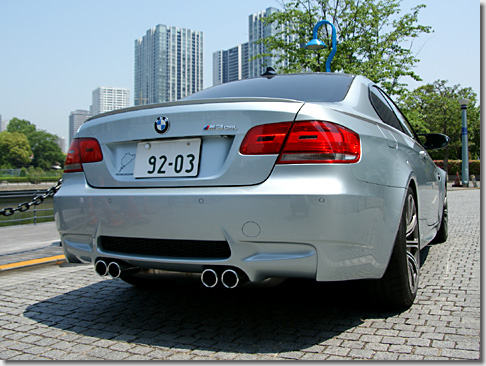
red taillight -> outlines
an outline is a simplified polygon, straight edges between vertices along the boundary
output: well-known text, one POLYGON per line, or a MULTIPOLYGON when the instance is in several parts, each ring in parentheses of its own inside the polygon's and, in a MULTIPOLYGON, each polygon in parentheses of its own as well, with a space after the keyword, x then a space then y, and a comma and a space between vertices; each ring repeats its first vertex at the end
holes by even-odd
POLYGON ((246 155, 254 155, 279 154, 283 144, 293 122, 285 122, 283 123, 278 123, 256 126, 249 130, 242 143, 240 149, 240 153, 246 155))
POLYGON ((78 172, 83 171, 82 163, 90 163, 95 162, 102 161, 103 157, 100 146, 97 140, 93 138, 74 138, 69 148, 64 167, 64 173, 74 172, 78 172))
POLYGON ((240 153, 247 155, 272 154, 280 154, 277 164, 325 163, 354 163, 359 161, 361 152, 359 135, 344 127, 330 122, 318 121, 300 121, 293 123, 280 123, 258 126, 251 129, 246 136, 240 148, 240 153))
POLYGON ((296 122, 293 127, 286 142, 278 163, 283 164, 308 163, 354 163, 360 160, 360 140, 358 134, 342 126, 333 123, 320 121, 307 121, 303 122, 296 122))

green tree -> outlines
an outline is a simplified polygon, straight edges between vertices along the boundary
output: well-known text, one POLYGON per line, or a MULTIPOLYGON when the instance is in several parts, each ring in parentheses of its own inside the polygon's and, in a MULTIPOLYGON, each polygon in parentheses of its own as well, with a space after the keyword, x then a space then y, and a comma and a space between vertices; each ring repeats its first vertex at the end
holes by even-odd
MULTIPOLYGON (((287 61, 289 66, 278 68, 283 73, 298 72, 308 70, 316 72, 325 71, 325 62, 330 52, 329 48, 317 51, 305 50, 304 45, 311 39, 314 25, 319 21, 325 19, 335 24, 338 44, 337 51, 331 66, 332 71, 341 71, 352 74, 361 74, 380 84, 389 94, 396 95, 404 93, 406 84, 399 81, 404 75, 418 81, 422 80, 413 70, 414 65, 419 61, 412 53, 413 40, 422 33, 431 33, 431 27, 417 24, 419 11, 426 5, 419 5, 411 9, 411 13, 400 15, 400 0, 291 0, 283 3, 284 11, 273 14, 264 21, 275 24, 285 30, 276 35, 263 39, 267 52, 259 57, 274 55, 280 62, 287 61), (293 42, 287 41, 294 38, 293 42)), ((320 28, 319 38, 330 48, 331 42, 331 27, 324 26, 320 28)))
POLYGON ((62 151, 57 143, 58 139, 56 135, 51 134, 43 130, 38 130, 30 135, 29 141, 34 155, 33 162, 33 167, 39 167, 45 170, 51 169, 55 162, 56 163, 63 164, 64 160, 64 155, 62 151))
POLYGON ((6 130, 10 132, 16 132, 24 134, 27 138, 36 131, 36 126, 29 121, 21 119, 15 117, 11 119, 10 120, 7 126, 6 130))
POLYGON ((471 88, 463 88, 459 85, 449 86, 445 80, 438 80, 433 83, 421 86, 401 97, 399 103, 402 110, 409 120, 419 133, 442 133, 449 136, 451 140, 447 148, 431 153, 432 157, 444 160, 444 166, 447 171, 448 159, 461 160, 462 156, 461 152, 462 148, 462 124, 461 111, 459 103, 459 99, 466 98, 470 100, 467 110, 468 124, 468 138, 470 155, 472 159, 479 159, 480 153, 480 106, 477 106, 477 96, 471 88))
POLYGON ((58 137, 43 130, 37 130, 36 125, 26 120, 16 118, 12 118, 7 126, 7 131, 20 133, 26 136, 28 140, 33 153, 32 166, 48 170, 56 163, 62 164, 64 161, 64 155, 57 143, 58 137))
POLYGON ((0 132, 0 165, 5 166, 9 166, 10 168, 14 168, 29 164, 31 161, 32 152, 27 138, 24 134, 17 132, 9 132, 8 130, 0 132))

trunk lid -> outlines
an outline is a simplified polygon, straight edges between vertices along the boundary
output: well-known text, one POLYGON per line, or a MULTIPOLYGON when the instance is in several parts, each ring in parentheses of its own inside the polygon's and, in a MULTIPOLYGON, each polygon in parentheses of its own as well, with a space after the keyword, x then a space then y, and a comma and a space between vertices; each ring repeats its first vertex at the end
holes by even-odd
POLYGON ((75 137, 95 137, 99 142, 104 156, 101 162, 83 164, 86 180, 91 186, 101 188, 191 187, 255 185, 262 182, 268 178, 276 162, 277 155, 246 156, 239 153, 240 145, 248 130, 255 126, 269 123, 294 121, 298 112, 304 103, 300 101, 268 98, 229 98, 213 100, 183 101, 158 105, 137 107, 107 113, 93 118, 82 125, 75 137))

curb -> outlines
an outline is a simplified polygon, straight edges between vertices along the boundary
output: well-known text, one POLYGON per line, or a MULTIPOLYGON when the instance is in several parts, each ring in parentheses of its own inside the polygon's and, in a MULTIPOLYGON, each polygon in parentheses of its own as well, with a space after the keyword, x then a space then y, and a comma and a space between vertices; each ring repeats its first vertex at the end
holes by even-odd
POLYGON ((0 265, 0 273, 6 271, 18 269, 22 269, 28 267, 43 265, 55 264, 60 265, 66 261, 64 255, 58 255, 56 256, 46 257, 42 258, 23 261, 12 263, 10 264, 0 265))
POLYGON ((457 186, 459 187, 448 187, 447 190, 449 191, 453 191, 470 190, 480 190, 480 187, 463 187, 457 186))

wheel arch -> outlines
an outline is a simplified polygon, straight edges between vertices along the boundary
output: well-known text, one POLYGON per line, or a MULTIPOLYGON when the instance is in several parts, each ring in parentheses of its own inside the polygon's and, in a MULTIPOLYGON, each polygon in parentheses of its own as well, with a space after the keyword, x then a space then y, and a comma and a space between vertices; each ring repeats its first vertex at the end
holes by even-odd
MULTIPOLYGON (((417 183, 415 179, 415 176, 412 176, 409 181, 408 185, 406 186, 406 190, 408 187, 412 189, 413 192, 416 199, 415 200, 417 211, 419 210, 419 205, 418 196, 417 183)), ((402 208, 403 210, 403 205, 402 208)), ((406 197, 406 194, 405 195, 406 197)))
POLYGON ((410 216, 408 214, 417 215, 416 183, 412 178, 405 189, 404 205, 402 209, 401 219, 392 253, 389 259, 387 268, 382 278, 370 282, 377 298, 384 304, 399 308, 407 308, 412 305, 417 293, 420 269, 420 235, 418 222, 414 220, 410 220, 410 224, 414 222, 416 224, 410 225, 411 230, 407 232, 410 216), (409 212, 407 206, 412 195, 415 212, 409 212))
MULTIPOLYGON (((408 188, 411 188, 413 192, 415 199, 415 204, 418 218, 420 218, 421 217, 420 212, 421 208, 420 206, 417 182, 416 178, 414 174, 411 174, 408 184, 405 186, 404 199, 403 197, 402 210, 402 212, 405 206, 405 202, 407 195, 408 188)), ((420 232, 420 224, 419 226, 419 247, 422 248, 422 242, 420 232)))

